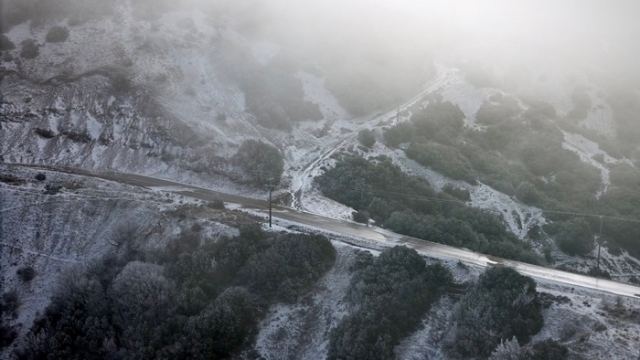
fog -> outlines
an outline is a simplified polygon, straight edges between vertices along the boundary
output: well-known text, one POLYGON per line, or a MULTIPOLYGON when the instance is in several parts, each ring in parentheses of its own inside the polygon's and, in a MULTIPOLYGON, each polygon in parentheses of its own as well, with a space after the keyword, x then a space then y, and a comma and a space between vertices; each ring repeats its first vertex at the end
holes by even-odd
POLYGON ((371 55, 394 66, 414 60, 421 61, 428 57, 434 60, 460 64, 472 64, 502 77, 515 77, 524 82, 529 78, 568 76, 587 76, 593 81, 614 81, 635 85, 639 77, 636 61, 640 52, 640 28, 636 17, 640 14, 640 3, 632 0, 623 0, 612 2, 602 0, 524 1, 493 0, 485 1, 461 0, 452 1, 440 0, 371 0, 329 1, 307 0, 300 1, 273 0, 252 2, 245 7, 258 23, 261 35, 269 39, 275 39, 293 51, 314 58, 337 56, 343 61, 365 58, 372 62, 371 55))
MULTIPOLYGON (((378 87, 385 85, 390 93, 407 97, 433 73, 433 62, 462 67, 502 87, 512 86, 521 89, 539 88, 540 92, 567 82, 574 87, 577 79, 584 83, 594 83, 602 87, 619 87, 636 89, 640 74, 635 63, 640 51, 640 27, 637 18, 640 13, 640 2, 632 0, 607 1, 603 0, 527 0, 519 1, 497 0, 478 1, 470 0, 295 0, 196 0, 172 1, 130 0, 133 9, 142 8, 141 14, 157 13, 169 8, 210 13, 214 23, 223 20, 245 35, 260 40, 278 44, 285 56, 307 65, 316 65, 330 76, 354 83, 360 78, 375 79, 378 87)), ((51 4, 71 4, 67 10, 71 12, 90 7, 104 9, 120 6, 128 1, 28 0, 8 0, 3 7, 3 14, 32 3, 37 11, 50 13, 51 4)))

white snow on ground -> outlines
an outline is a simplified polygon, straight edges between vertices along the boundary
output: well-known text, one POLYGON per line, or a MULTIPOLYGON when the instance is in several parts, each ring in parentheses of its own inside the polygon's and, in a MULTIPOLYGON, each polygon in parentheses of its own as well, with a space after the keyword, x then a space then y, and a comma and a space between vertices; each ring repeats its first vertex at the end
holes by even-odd
POLYGON ((329 333, 349 311, 343 299, 349 285, 352 275, 348 270, 354 259, 354 250, 348 247, 334 242, 337 252, 336 264, 314 287, 310 294, 303 299, 294 304, 280 304, 271 308, 267 316, 262 322, 257 336, 255 348, 263 359, 321 359, 326 358, 329 341, 329 333))
POLYGON ((334 96, 325 86, 325 80, 319 76, 306 72, 299 72, 296 76, 300 79, 302 83, 305 95, 305 100, 310 101, 318 105, 325 119, 331 122, 343 120, 342 126, 349 126, 346 120, 350 120, 351 117, 347 111, 342 107, 334 96))
POLYGON ((455 304, 454 300, 448 297, 444 297, 434 305, 423 319, 419 329, 409 336, 401 341, 396 347, 394 351, 398 359, 409 360, 436 359, 441 359, 445 358, 440 345, 445 336, 451 322, 452 310, 455 304))
POLYGON ((615 164, 622 161, 612 157, 599 147, 597 143, 590 140, 579 134, 574 134, 563 131, 564 139, 562 147, 577 154, 583 162, 590 164, 600 171, 602 184, 596 195, 598 198, 607 191, 610 184, 610 172, 607 166, 609 164, 615 164), (602 157, 603 163, 595 159, 597 157, 602 157))
MULTIPOLYGON (((315 140, 316 147, 307 151, 292 147, 287 150, 290 166, 286 175, 290 182, 290 191, 292 195, 292 207, 317 214, 340 219, 351 219, 352 209, 323 196, 314 186, 314 179, 323 173, 325 168, 330 168, 336 164, 332 156, 348 149, 357 143, 357 132, 361 129, 380 130, 384 123, 390 121, 393 125, 398 121, 407 121, 410 117, 410 108, 424 100, 428 95, 436 93, 442 95, 444 100, 452 102, 464 110, 467 126, 475 126, 475 115, 480 107, 497 90, 488 88, 478 89, 467 83, 462 72, 457 69, 438 64, 438 73, 418 94, 399 107, 400 112, 409 112, 408 116, 397 118, 398 108, 369 119, 354 119, 347 121, 339 118, 347 115, 330 93, 325 89, 321 79, 314 75, 300 73, 308 100, 318 103, 326 116, 336 116, 336 123, 331 123, 327 135, 315 140)), ((524 238, 533 226, 545 224, 545 220, 539 209, 522 204, 508 196, 484 184, 473 186, 465 182, 450 179, 407 158, 403 151, 389 148, 379 141, 367 155, 386 155, 406 173, 427 179, 434 188, 439 191, 447 184, 469 190, 472 199, 470 205, 500 214, 510 230, 520 238, 524 238)), ((294 130, 294 137, 304 136, 294 130)))
POLYGON ((590 91, 589 95, 592 102, 592 106, 589 110, 585 119, 581 121, 581 125, 588 129, 594 130, 606 136, 610 136, 614 135, 615 131, 613 120, 613 112, 610 106, 601 96, 597 96, 594 91, 590 91))
POLYGON ((573 289, 544 287, 544 291, 556 296, 566 296, 571 302, 562 304, 555 303, 543 311, 544 325, 540 332, 533 337, 532 342, 541 341, 550 338, 555 339, 568 346, 573 357, 583 359, 637 359, 640 354, 638 346, 640 342, 640 324, 632 313, 640 304, 637 300, 626 298, 618 298, 575 291, 573 289), (622 311, 617 311, 618 303, 622 311))
POLYGON ((489 88, 477 88, 466 81, 464 74, 460 69, 453 69, 449 71, 449 76, 440 93, 445 101, 448 101, 459 106, 462 111, 465 115, 465 123, 468 127, 477 128, 476 119, 476 114, 482 105, 489 100, 490 96, 497 93, 497 90, 489 88))
POLYGON ((466 182, 451 179, 437 172, 423 166, 408 158, 402 150, 391 149, 382 144, 377 143, 372 152, 373 156, 386 155, 407 174, 417 176, 426 179, 436 191, 441 191, 444 186, 448 184, 454 187, 468 190, 471 198, 469 205, 477 208, 484 209, 500 216, 504 221, 510 231, 523 240, 532 227, 544 225, 546 221, 540 209, 523 204, 509 196, 496 190, 485 184, 472 185, 466 182))
POLYGON ((507 195, 496 190, 487 185, 481 183, 471 190, 471 206, 483 209, 489 210, 495 213, 500 213, 502 217, 507 224, 509 229, 517 236, 522 239, 526 237, 529 230, 535 226, 543 226, 547 221, 544 219, 542 210, 537 208, 525 205, 515 200, 507 195))
MULTIPOLYGON (((348 114, 339 104, 333 95, 325 89, 322 79, 312 74, 302 73, 298 75, 303 83, 306 99, 319 105, 323 114, 329 120, 326 124, 326 134, 314 140, 313 145, 305 148, 290 146, 286 152, 290 165, 285 175, 290 180, 290 192, 292 196, 291 207, 331 217, 344 218, 345 214, 350 214, 353 210, 330 200, 323 196, 315 189, 313 184, 314 178, 320 175, 324 172, 323 168, 331 168, 334 164, 332 156, 357 144, 357 132, 363 129, 374 130, 381 127, 383 123, 388 122, 392 124, 399 120, 407 120, 407 115, 398 120, 397 112, 408 112, 410 108, 422 101, 424 97, 445 87, 456 72, 454 69, 438 65, 438 74, 415 96, 396 108, 369 118, 352 119, 348 114)), ((309 131, 300 128, 293 131, 293 135, 301 140, 310 138, 309 131)))
MULTIPOLYGON (((640 281, 640 260, 631 256, 628 252, 621 250, 619 254, 615 255, 604 245, 600 250, 600 268, 610 274, 613 280, 618 281, 626 282, 633 277, 640 281)), ((553 254, 554 264, 558 267, 566 268, 585 273, 597 266, 598 249, 596 245, 588 256, 578 257, 570 256, 559 251, 553 254)))

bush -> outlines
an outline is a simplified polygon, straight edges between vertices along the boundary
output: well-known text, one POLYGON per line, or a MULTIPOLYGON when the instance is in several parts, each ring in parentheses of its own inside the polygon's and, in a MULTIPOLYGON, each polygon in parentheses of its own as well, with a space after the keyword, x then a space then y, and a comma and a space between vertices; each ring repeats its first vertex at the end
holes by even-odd
POLYGON ((366 211, 356 211, 352 213, 352 217, 354 221, 359 223, 368 224, 369 220, 369 213, 366 211))
POLYGON ((451 196, 445 193, 435 193, 426 181, 406 175, 386 158, 369 161, 359 157, 343 156, 335 166, 316 179, 320 189, 326 196, 349 206, 360 212, 368 212, 372 219, 395 232, 428 240, 467 248, 492 255, 515 259, 532 263, 539 263, 539 258, 532 252, 530 247, 507 231, 497 216, 461 204, 451 196))
POLYGON ((27 267, 23 267, 17 270, 16 272, 20 279, 24 282, 29 282, 35 278, 36 274, 35 270, 31 267, 29 266, 27 267))
POLYGON ((346 317, 330 335, 328 359, 394 359, 393 349, 402 338, 415 331, 424 315, 446 290, 452 282, 452 277, 448 270, 440 265, 426 266, 425 262, 414 250, 403 247, 395 247, 384 251, 374 262, 364 261, 354 275, 349 288, 347 298, 350 303, 358 306, 356 312, 346 317))
POLYGON ((470 162, 455 147, 431 142, 427 143, 412 143, 405 152, 408 157, 424 166, 429 167, 436 171, 440 172, 445 175, 457 180, 463 180, 471 183, 475 183, 475 175, 474 170, 470 162))
POLYGON ((56 136, 55 132, 49 129, 36 128, 34 131, 37 135, 46 139, 50 139, 56 136))
POLYGON ((262 316, 263 311, 257 298, 245 289, 241 287, 229 287, 215 301, 199 314, 190 318, 186 326, 186 333, 191 335, 188 341, 187 351, 188 358, 197 359, 228 358, 234 350, 239 348, 250 336, 252 331, 256 328, 258 319, 262 316))
POLYGON ((31 39, 28 39, 21 42, 21 49, 20 56, 25 59, 32 59, 36 58, 39 54, 39 47, 35 42, 35 41, 31 39))
POLYGON ((538 206, 541 205, 543 198, 537 190, 534 185, 526 181, 521 183, 516 189, 516 196, 519 200, 528 205, 538 206))
POLYGON ((0 51, 7 51, 15 49, 15 45, 6 35, 2 34, 0 34, 0 51))
POLYGON ((287 235, 268 235, 257 226, 242 227, 238 237, 221 239, 217 242, 201 241, 197 234, 190 232, 168 245, 164 252, 141 252, 106 257, 84 269, 78 269, 67 275, 43 315, 36 320, 18 357, 22 359, 63 358, 68 359, 141 358, 154 358, 205 359, 230 357, 251 340, 266 309, 276 301, 293 301, 306 292, 332 266, 335 259, 335 251, 326 237, 299 234, 287 235), (143 262, 139 258, 156 259, 158 263, 143 262))
POLYGON ((3 316, 7 316, 11 318, 17 318, 17 311, 20 305, 20 301, 19 300, 17 291, 12 290, 2 294, 2 296, 0 299, 0 318, 3 316))
POLYGON ((556 243, 561 250, 569 255, 586 255, 592 251, 594 247, 594 237, 589 224, 585 219, 576 219, 574 220, 559 224, 560 229, 556 237, 556 243))
POLYGON ((38 181, 45 181, 46 179, 46 175, 43 173, 38 173, 37 175, 36 173, 35 179, 38 181))
POLYGON ((438 102, 436 103, 430 103, 426 108, 412 116, 411 120, 413 124, 417 135, 445 144, 451 143, 462 131, 464 127, 464 120, 465 116, 458 106, 448 102, 438 102))
POLYGON ((13 342, 17 337, 17 331, 11 327, 7 325, 3 324, 0 324, 0 349, 5 349, 3 348, 7 347, 13 343, 13 342))
POLYGON ((220 210, 224 210, 225 208, 225 202, 219 199, 214 199, 216 200, 209 201, 207 204, 208 207, 212 209, 220 210))
POLYGON ((65 42, 69 36, 69 32, 67 28, 62 26, 53 26, 48 32, 46 36, 46 41, 52 43, 56 43, 65 42))
POLYGON ((281 154, 276 148, 260 141, 254 140, 246 140, 242 144, 233 158, 234 163, 240 167, 254 185, 272 187, 277 185, 280 181, 284 166, 284 162, 281 154))
POLYGON ((280 301, 290 302, 302 295, 327 271, 334 265, 336 255, 335 250, 327 238, 321 236, 290 234, 286 234, 277 237, 264 252, 251 256, 238 274, 240 281, 262 298, 268 300, 274 299, 280 301))
POLYGON ((533 279, 521 275, 511 268, 495 267, 487 270, 480 277, 477 284, 462 298, 457 306, 453 316, 456 325, 452 328, 452 339, 446 346, 447 351, 454 356, 487 358, 502 340, 516 337, 520 344, 526 344, 532 335, 536 334, 543 326, 543 318, 541 312, 541 306, 536 289, 536 284, 533 279))
POLYGON ((394 127, 390 128, 384 132, 384 137, 385 143, 389 146, 394 148, 399 146, 401 144, 410 142, 413 138, 414 134, 414 129, 413 124, 409 123, 401 123, 394 127))
POLYGON ((358 140, 361 145, 367 148, 371 148, 375 143, 376 141, 374 132, 368 129, 362 129, 358 134, 358 140))
POLYGON ((505 123, 513 119, 520 111, 519 105, 515 99, 511 98, 503 97, 498 104, 494 104, 486 102, 481 106, 476 115, 476 118, 478 122, 484 125, 492 125, 505 123))

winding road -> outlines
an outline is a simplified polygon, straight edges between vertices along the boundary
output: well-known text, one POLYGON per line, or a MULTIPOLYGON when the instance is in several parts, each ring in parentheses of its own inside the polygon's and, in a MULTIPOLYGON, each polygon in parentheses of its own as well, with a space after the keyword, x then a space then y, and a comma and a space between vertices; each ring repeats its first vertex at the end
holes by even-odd
MULTIPOLYGON (((375 250, 401 245, 414 249, 423 256, 448 261, 459 261, 465 264, 479 267, 502 266, 510 267, 525 275, 533 277, 540 282, 587 289, 609 294, 640 299, 640 287, 610 280, 596 278, 540 266, 485 255, 466 249, 453 247, 395 233, 384 229, 331 218, 276 205, 273 209, 273 216, 276 223, 284 226, 295 225, 313 228, 325 233, 338 235, 339 240, 354 246, 375 250)), ((12 166, 27 167, 97 178, 150 189, 158 189, 197 199, 208 201, 218 199, 230 203, 238 204, 241 208, 265 216, 268 210, 268 204, 265 200, 225 193, 148 176, 111 172, 94 172, 82 169, 18 164, 5 164, 12 166)))

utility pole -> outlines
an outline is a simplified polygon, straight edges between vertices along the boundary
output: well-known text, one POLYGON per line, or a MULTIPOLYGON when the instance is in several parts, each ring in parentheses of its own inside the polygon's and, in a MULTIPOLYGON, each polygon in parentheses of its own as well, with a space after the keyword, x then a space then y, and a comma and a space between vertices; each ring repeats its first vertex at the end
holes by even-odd
POLYGON ((272 226, 272 192, 273 188, 271 186, 269 189, 269 228, 273 227, 272 226))
POLYGON ((598 273, 600 273, 600 269, 599 266, 600 262, 601 244, 602 229, 603 223, 602 216, 600 216, 599 219, 599 232, 597 240, 598 245, 597 262, 597 267, 598 273))

